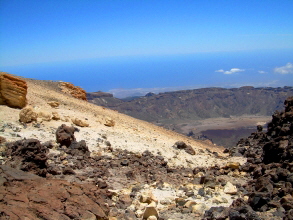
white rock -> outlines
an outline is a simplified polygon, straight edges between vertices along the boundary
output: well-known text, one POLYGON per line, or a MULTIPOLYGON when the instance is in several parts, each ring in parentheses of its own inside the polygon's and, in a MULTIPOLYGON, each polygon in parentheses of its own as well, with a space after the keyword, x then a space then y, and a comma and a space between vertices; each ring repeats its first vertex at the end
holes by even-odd
POLYGON ((206 207, 206 205, 202 203, 198 203, 200 204, 197 204, 193 206, 192 207, 192 212, 195 213, 201 214, 205 211, 206 207))
POLYGON ((227 183, 224 188, 224 193, 233 195, 237 193, 237 190, 236 185, 235 187, 232 183, 228 182, 227 183))

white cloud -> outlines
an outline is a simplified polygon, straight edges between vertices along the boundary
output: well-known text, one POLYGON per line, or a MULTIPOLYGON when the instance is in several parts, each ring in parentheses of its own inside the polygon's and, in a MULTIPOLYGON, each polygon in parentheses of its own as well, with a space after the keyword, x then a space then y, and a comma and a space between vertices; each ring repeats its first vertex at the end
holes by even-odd
POLYGON ((218 70, 214 71, 216 72, 226 72, 222 69, 218 70))
POLYGON ((277 66, 274 70, 275 73, 284 74, 293 74, 293 65, 292 63, 288 63, 284 66, 278 67, 277 66))
POLYGON ((258 73, 263 74, 268 73, 265 71, 262 70, 258 71, 258 73))
POLYGON ((241 72, 245 71, 245 69, 233 68, 229 69, 231 70, 225 71, 222 69, 214 71, 217 72, 221 72, 225 74, 233 74, 234 73, 241 72))

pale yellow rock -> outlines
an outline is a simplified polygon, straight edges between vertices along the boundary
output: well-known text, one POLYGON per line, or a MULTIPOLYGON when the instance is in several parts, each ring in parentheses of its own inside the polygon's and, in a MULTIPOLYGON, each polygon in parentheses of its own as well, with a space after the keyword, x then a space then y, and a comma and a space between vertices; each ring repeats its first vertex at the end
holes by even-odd
POLYGON ((198 204, 194 201, 188 200, 190 201, 187 201, 184 205, 184 207, 189 208, 190 208, 195 205, 198 204))
POLYGON ((112 118, 108 117, 107 118, 106 116, 104 125, 110 127, 114 127, 115 126, 115 122, 112 118))
POLYGON ((204 203, 200 203, 198 204, 197 204, 193 206, 192 207, 192 212, 194 213, 203 214, 204 210, 205 212, 206 206, 204 203))
POLYGON ((169 205, 173 203, 172 199, 170 198, 164 198, 160 200, 160 204, 165 205, 169 205))
POLYGON ((141 218, 143 216, 144 212, 141 210, 137 210, 135 213, 135 214, 137 218, 141 218))
POLYGON ((240 165, 240 163, 238 162, 228 162, 226 165, 227 168, 235 169, 239 169, 240 165))
POLYGON ((233 195, 237 193, 237 190, 236 185, 235 187, 232 183, 228 182, 227 183, 224 187, 224 192, 227 194, 229 194, 233 195))
POLYGON ((249 196, 243 196, 243 200, 247 202, 248 202, 249 198, 249 196))
POLYGON ((217 196, 218 197, 214 197, 213 199, 213 203, 219 204, 222 203, 228 203, 228 200, 226 198, 217 196))
POLYGON ((55 108, 59 107, 60 103, 59 105, 59 102, 55 101, 51 101, 46 104, 48 104, 52 107, 55 108))
POLYGON ((148 207, 150 206, 146 207, 145 212, 143 214, 143 219, 148 219, 148 217, 152 216, 156 216, 158 218, 159 216, 157 211, 155 207, 148 207))
POLYGON ((196 177, 202 177, 206 175, 202 172, 198 172, 195 176, 196 177))
POLYGON ((148 191, 149 192, 143 192, 140 197, 139 201, 142 203, 146 203, 150 204, 152 201, 152 197, 153 197, 152 193, 148 191))
POLYGON ((146 219, 149 220, 157 220, 157 217, 152 215, 153 216, 150 216, 146 219))
POLYGON ((158 204, 154 201, 153 201, 147 206, 150 207, 156 207, 157 205, 158 204))
POLYGON ((52 119, 55 120, 60 120, 61 118, 58 112, 52 112, 52 119))
POLYGON ((51 121, 52 115, 50 112, 44 111, 39 111, 38 114, 38 118, 37 120, 41 122, 44 121, 51 121))
POLYGON ((75 125, 82 127, 88 127, 89 126, 89 122, 88 124, 85 120, 83 120, 77 118, 73 118, 72 121, 75 125))
POLYGON ((189 190, 193 190, 195 187, 195 185, 190 183, 187 183, 186 185, 185 183, 185 187, 189 190))
POLYGON ((71 121, 69 116, 65 115, 67 116, 65 116, 62 118, 60 119, 65 122, 70 122, 71 121))
POLYGON ((20 123, 21 122, 28 123, 33 121, 37 121, 38 114, 34 110, 31 106, 28 106, 24 108, 20 111, 19 116, 20 123))

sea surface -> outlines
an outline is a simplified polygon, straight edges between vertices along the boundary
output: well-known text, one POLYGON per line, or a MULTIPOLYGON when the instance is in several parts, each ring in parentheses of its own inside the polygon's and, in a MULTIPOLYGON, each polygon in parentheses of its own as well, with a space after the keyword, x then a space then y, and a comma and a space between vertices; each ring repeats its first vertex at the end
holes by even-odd
POLYGON ((100 91, 110 92, 116 89, 116 96, 119 97, 119 90, 132 90, 136 88, 142 88, 142 91, 148 92, 165 91, 169 91, 190 88, 215 87, 239 87, 245 85, 251 85, 257 87, 270 86, 274 87, 279 86, 293 86, 293 74, 278 74, 273 71, 275 67, 285 66, 289 62, 293 63, 293 49, 282 50, 243 51, 235 52, 221 52, 178 55, 152 56, 141 56, 113 57, 94 59, 44 63, 16 66, 8 66, 0 67, 0 70, 24 77, 45 80, 64 81, 73 83, 89 92, 100 91), (221 69, 227 71, 233 68, 238 68, 244 70, 240 72, 232 74, 225 74, 215 71, 221 69), (258 73, 262 71, 265 73, 258 73))

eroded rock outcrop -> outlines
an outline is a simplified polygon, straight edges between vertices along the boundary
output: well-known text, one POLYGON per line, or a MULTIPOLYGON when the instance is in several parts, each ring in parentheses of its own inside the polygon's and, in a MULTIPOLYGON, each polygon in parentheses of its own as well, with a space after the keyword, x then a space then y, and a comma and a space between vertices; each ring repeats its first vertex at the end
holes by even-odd
POLYGON ((86 91, 79 87, 67 82, 62 82, 60 85, 60 87, 62 91, 63 92, 69 94, 78 99, 86 100, 87 102, 86 91))
POLYGON ((17 108, 22 108, 26 106, 27 102, 26 96, 27 94, 27 85, 25 81, 6 73, 0 73, 0 105, 6 105, 10 107, 17 108))

